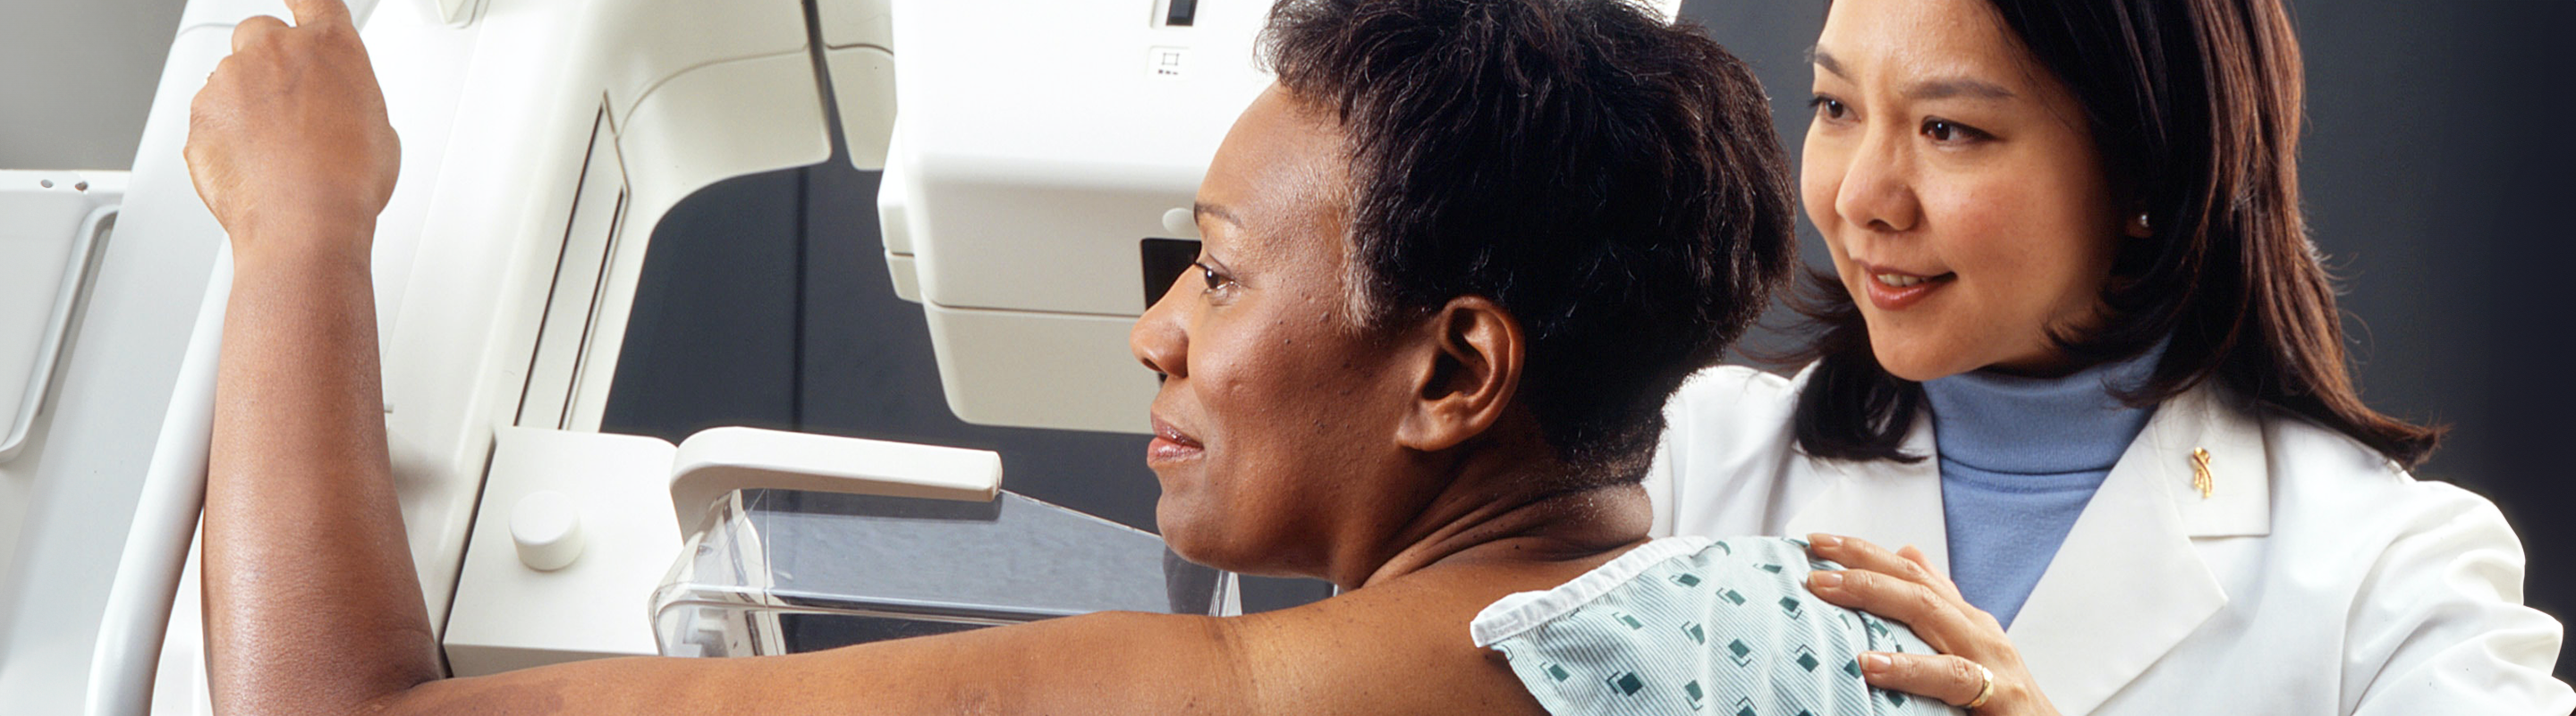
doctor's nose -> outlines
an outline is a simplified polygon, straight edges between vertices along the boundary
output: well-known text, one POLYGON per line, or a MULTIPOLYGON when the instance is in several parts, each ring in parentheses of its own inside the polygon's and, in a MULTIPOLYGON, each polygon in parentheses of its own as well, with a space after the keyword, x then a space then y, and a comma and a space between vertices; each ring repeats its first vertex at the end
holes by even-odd
POLYGON ((1913 176, 1902 143, 1873 137, 1864 141, 1846 157, 1839 168, 1842 173, 1833 198, 1833 209, 1842 223, 1874 232, 1903 232, 1913 229, 1921 218, 1921 205, 1912 188, 1913 176))

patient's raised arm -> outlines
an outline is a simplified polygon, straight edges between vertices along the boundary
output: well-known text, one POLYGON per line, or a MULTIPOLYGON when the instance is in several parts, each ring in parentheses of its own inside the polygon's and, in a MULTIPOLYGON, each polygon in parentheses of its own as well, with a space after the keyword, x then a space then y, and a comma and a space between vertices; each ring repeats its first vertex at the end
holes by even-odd
POLYGON ((235 713, 334 713, 440 675, 434 644, 392 489, 382 417, 369 253, 375 217, 391 195, 399 151, 363 48, 339 0, 295 0, 298 27, 261 16, 238 25, 234 47, 195 100, 186 154, 196 189, 231 237, 236 266, 219 369, 205 521, 204 576, 210 683, 216 703, 235 713))

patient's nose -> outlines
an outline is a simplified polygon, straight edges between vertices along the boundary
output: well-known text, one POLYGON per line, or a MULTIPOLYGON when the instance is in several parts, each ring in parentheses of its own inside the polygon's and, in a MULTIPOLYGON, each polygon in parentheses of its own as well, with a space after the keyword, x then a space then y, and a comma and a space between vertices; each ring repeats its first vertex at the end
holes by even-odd
MULTIPOLYGON (((1131 352, 1148 368, 1165 376, 1185 376, 1188 339, 1186 332, 1186 310, 1179 303, 1197 295, 1193 291, 1173 290, 1164 293, 1137 321, 1131 329, 1130 342, 1131 352)), ((1175 280, 1187 280, 1185 275, 1175 280)))

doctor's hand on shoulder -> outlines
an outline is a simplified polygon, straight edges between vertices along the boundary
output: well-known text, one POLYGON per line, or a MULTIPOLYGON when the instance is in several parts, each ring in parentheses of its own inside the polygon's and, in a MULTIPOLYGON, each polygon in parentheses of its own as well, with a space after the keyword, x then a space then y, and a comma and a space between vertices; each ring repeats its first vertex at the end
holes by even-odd
POLYGON ((1809 590, 1826 602, 1904 623, 1940 654, 1866 653, 1860 658, 1864 680, 1873 687, 1937 699, 1982 716, 2054 716, 2059 713, 2042 693, 1997 619, 1968 603, 1954 583, 1932 568, 1920 550, 1909 546, 1894 553, 1861 539, 1816 533, 1808 538, 1811 555, 1844 565, 1844 570, 1816 570, 1809 575, 1809 590))
POLYGON ((288 0, 296 24, 263 15, 239 23, 232 38, 233 53, 219 64, 193 102, 185 157, 196 191, 229 234, 238 260, 268 255, 365 260, 376 218, 391 197, 401 155, 374 73, 349 12, 341 0, 288 0))

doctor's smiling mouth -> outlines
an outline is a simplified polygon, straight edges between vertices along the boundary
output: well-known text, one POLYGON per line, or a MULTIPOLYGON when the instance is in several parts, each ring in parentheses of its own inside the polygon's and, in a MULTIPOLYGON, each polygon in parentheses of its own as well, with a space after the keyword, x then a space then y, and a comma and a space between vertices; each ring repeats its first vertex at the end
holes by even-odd
POLYGON ((1899 311, 1913 306, 1958 279, 1956 272, 1928 274, 1906 272, 1880 266, 1855 258, 1854 262, 1868 279, 1867 295, 1874 306, 1884 311, 1899 311))

